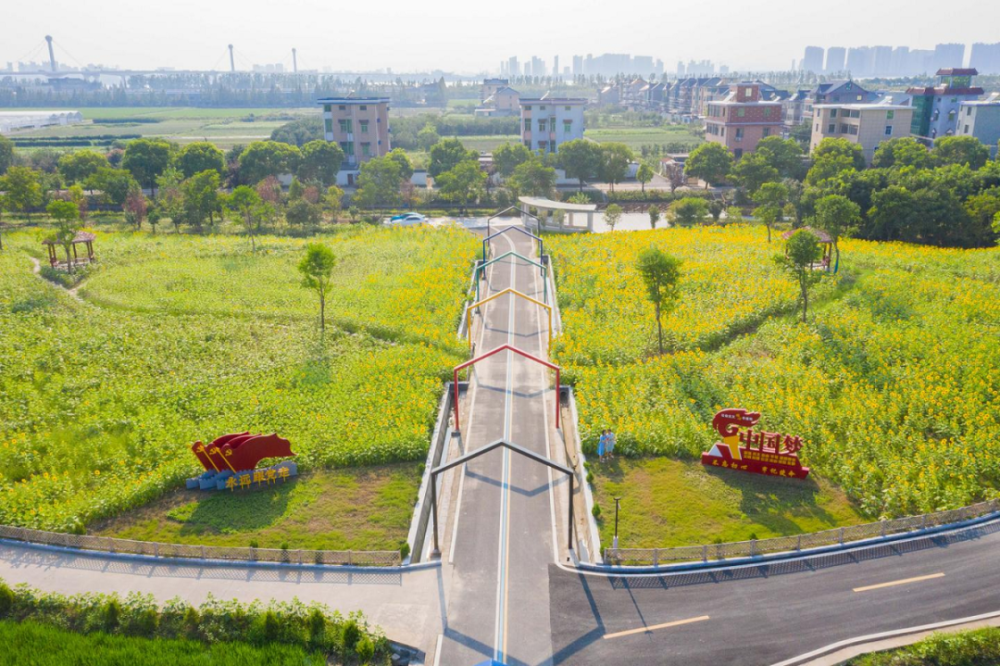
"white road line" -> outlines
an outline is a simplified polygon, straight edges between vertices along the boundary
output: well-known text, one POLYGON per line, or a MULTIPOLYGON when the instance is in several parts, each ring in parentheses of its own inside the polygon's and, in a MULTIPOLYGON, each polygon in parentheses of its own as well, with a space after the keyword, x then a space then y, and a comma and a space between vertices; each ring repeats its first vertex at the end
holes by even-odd
POLYGON ((650 626, 643 627, 604 635, 602 639, 611 639, 633 635, 649 633, 656 630, 680 626, 710 620, 708 615, 676 621, 650 626))
POLYGON ((933 574, 876 584, 854 588, 852 589, 855 593, 868 591, 898 586, 910 584, 945 577, 944 573, 933 574))
POLYGON ((436 647, 434 661, 434 666, 440 666, 440 661, 444 637, 443 634, 439 634, 436 647))

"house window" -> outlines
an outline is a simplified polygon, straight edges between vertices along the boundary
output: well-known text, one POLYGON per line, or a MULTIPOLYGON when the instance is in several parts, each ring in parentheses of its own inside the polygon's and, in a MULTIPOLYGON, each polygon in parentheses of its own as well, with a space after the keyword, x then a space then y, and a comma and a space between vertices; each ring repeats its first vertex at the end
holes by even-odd
POLYGON ((753 89, 748 87, 749 88, 745 88, 745 95, 748 96, 752 96, 753 92, 753 89))
POLYGON ((836 134, 836 124, 830 123, 828 129, 828 134, 836 134))
POLYGON ((739 108, 737 111, 737 116, 740 117, 745 117, 745 112, 746 112, 745 108, 739 108))
POLYGON ((569 106, 565 106, 565 111, 570 111, 571 109, 571 107, 569 106))
POLYGON ((841 124, 840 129, 840 133, 844 134, 848 133, 848 125, 846 124, 841 124))
POLYGON ((887 110, 887 119, 890 120, 894 119, 894 112, 893 110, 889 110, 888 112, 887 110))
POLYGON ((848 127, 849 134, 851 135, 855 135, 855 136, 859 134, 859 130, 858 126, 854 125, 848 127))
POLYGON ((967 107, 967 116, 971 116, 972 107, 967 107))
POLYGON ((837 109, 831 109, 830 112, 830 118, 836 118, 837 116, 837 109))
POLYGON ((346 111, 346 105, 339 105, 338 108, 339 111, 346 111))
POLYGON ((948 114, 948 121, 950 122, 954 122, 956 118, 956 114, 954 110, 950 110, 948 114))
POLYGON ((352 129, 352 124, 351 120, 347 119, 340 119, 339 121, 340 131, 346 133, 351 133, 352 129))
POLYGON ((324 105, 323 110, 324 108, 324 112, 329 113, 330 113, 332 108, 331 105, 324 105))
POLYGON ((771 111, 773 110, 769 107, 765 107, 764 110, 764 117, 766 118, 771 116, 771 111))
POLYGON ((540 112, 541 111, 543 111, 547 108, 543 105, 539 107, 540 112))
POLYGON ((538 145, 539 145, 539 149, 543 152, 548 152, 548 142, 546 141, 540 141, 538 145))
POLYGON ((361 144, 362 151, 362 155, 366 157, 371 157, 371 143, 365 142, 361 144))
POLYGON ((887 136, 891 136, 892 134, 893 126, 888 124, 885 128, 885 135, 887 136))
POLYGON ((857 95, 857 101, 861 102, 862 100, 862 95, 857 95))
POLYGON ((324 123, 325 127, 325 133, 328 134, 332 134, 333 130, 333 124, 331 119, 325 119, 324 123))
POLYGON ((743 149, 739 148, 735 148, 737 149, 734 149, 734 156, 737 160, 741 158, 743 154, 743 149))
POLYGON ((771 128, 769 127, 765 127, 764 129, 763 127, 762 137, 765 138, 769 137, 770 135, 771 128))
POLYGON ((743 137, 743 128, 736 128, 735 141, 741 141, 743 137))
POLYGON ((572 133, 572 120, 564 120, 563 122, 564 134, 568 135, 572 133))
POLYGON ((969 134, 969 127, 970 127, 967 123, 964 127, 964 134, 969 134))
POLYGON ((367 106, 365 105, 361 105, 360 107, 360 111, 367 111, 367 106))
POLYGON ((359 123, 360 125, 361 133, 364 134, 368 133, 369 122, 367 121, 360 121, 359 123))
POLYGON ((546 131, 547 120, 539 120, 538 123, 538 129, 541 133, 542 132, 546 131))

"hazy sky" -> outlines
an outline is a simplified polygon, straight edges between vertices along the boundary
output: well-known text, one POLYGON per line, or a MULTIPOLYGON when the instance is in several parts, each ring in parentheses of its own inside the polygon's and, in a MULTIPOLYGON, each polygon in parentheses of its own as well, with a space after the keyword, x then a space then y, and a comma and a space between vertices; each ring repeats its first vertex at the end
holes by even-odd
POLYGON ((300 69, 328 67, 353 71, 390 67, 397 72, 433 69, 470 73, 497 69, 499 61, 511 55, 542 57, 550 68, 553 55, 560 55, 560 66, 570 65, 571 54, 622 52, 661 58, 672 71, 678 59, 709 59, 736 69, 788 69, 793 58, 801 60, 804 45, 907 45, 913 48, 931 48, 938 42, 1000 41, 1000 0, 970 0, 952 5, 935 0, 842 0, 828 4, 806 0, 717 0, 702 3, 643 0, 620 2, 589 0, 427 0, 423 1, 375 0, 199 0, 158 1, 122 0, 4 0, 0 20, 0 64, 32 56, 35 61, 44 59, 43 36, 53 34, 59 60, 72 64, 103 63, 138 68, 165 66, 181 69, 225 68, 226 44, 235 44, 238 70, 252 64, 283 62, 290 68, 292 47, 298 47, 300 69))

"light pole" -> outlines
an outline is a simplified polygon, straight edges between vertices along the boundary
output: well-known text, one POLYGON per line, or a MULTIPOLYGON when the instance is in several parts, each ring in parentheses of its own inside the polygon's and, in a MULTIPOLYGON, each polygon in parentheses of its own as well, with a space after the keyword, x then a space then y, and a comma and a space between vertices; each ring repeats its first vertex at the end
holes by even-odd
POLYGON ((615 527, 613 541, 613 549, 618 550, 618 535, 619 513, 619 506, 621 497, 614 497, 615 505, 615 527))

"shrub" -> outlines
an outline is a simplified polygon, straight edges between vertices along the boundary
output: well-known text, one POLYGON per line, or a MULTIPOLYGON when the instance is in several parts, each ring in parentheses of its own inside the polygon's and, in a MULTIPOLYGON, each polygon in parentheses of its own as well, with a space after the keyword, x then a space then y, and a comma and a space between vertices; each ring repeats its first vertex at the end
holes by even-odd
POLYGON ((359 659, 363 664, 368 664, 374 656, 374 645, 369 637, 365 636, 357 644, 356 649, 359 659))
POLYGON ((342 642, 345 652, 347 652, 355 649, 361 637, 361 631, 356 621, 351 619, 344 624, 342 636, 342 642))
POLYGON ((595 518, 599 518, 601 514, 601 510, 599 505, 595 503, 595 504, 592 509, 592 514, 595 518))
POLYGON ((103 618, 103 626, 108 633, 112 633, 119 627, 122 611, 121 606, 117 598, 111 598, 104 607, 103 618))
POLYGON ((409 556, 411 550, 408 542, 405 542, 401 545, 400 550, 401 558, 405 559, 405 558, 409 556))
POLYGON ((3 618, 10 614, 14 605, 14 593, 7 585, 0 581, 0 618, 3 618))

